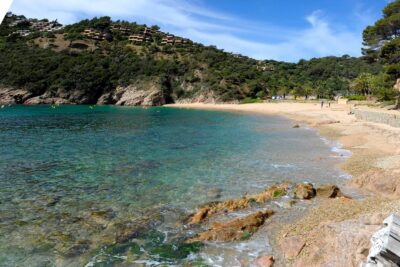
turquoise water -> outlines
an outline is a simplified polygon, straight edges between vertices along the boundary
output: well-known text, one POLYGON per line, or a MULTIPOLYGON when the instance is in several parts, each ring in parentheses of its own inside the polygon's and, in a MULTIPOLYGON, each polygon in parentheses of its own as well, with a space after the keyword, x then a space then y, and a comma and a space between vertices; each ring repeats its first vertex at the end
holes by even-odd
POLYGON ((333 166, 339 161, 332 153, 332 149, 312 130, 304 128, 293 129, 290 121, 284 118, 223 112, 190 110, 170 108, 151 108, 67 106, 13 106, 0 109, 0 261, 2 266, 86 266, 112 266, 120 262, 143 266, 156 266, 160 263, 201 265, 201 246, 187 247, 181 244, 188 232, 182 225, 183 219, 199 205, 206 202, 241 196, 246 193, 258 192, 276 181, 307 181, 315 183, 339 183, 343 174, 333 166))

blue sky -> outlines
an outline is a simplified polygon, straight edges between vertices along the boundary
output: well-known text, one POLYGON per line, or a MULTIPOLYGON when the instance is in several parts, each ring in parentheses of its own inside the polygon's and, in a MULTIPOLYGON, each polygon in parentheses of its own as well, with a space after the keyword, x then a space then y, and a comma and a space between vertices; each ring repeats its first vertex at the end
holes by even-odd
POLYGON ((62 23, 70 23, 95 16, 108 15, 115 19, 123 19, 151 25, 156 24, 166 31, 209 45, 213 45, 230 52, 240 53, 258 59, 271 59, 295 62, 303 58, 308 59, 314 57, 348 54, 354 56, 359 56, 362 44, 362 30, 381 16, 381 10, 390 1, 386 0, 288 0, 284 1, 272 0, 190 0, 70 0, 66 1, 54 0, 13 0, 10 10, 16 13, 24 14, 30 17, 46 17, 52 19, 58 18, 62 23))

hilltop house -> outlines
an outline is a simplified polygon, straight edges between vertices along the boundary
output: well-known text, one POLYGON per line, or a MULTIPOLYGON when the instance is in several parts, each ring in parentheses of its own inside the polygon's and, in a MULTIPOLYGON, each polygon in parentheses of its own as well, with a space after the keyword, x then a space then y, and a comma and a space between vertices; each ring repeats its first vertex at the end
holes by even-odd
POLYGON ((175 40, 175 36, 170 34, 167 34, 166 36, 162 38, 162 40, 161 44, 164 45, 169 44, 173 45, 175 40))
POLYGON ((98 30, 92 29, 87 29, 81 34, 91 39, 95 40, 102 41, 108 38, 107 35, 107 33, 104 33, 98 30))
POLYGON ((116 25, 112 25, 110 29, 111 29, 112 32, 117 32, 117 31, 125 35, 127 35, 131 33, 132 31, 132 29, 128 27, 122 26, 118 24, 114 24, 116 25))
POLYGON ((62 24, 61 24, 56 21, 50 22, 47 20, 39 20, 41 21, 33 20, 29 20, 29 21, 31 24, 31 29, 35 30, 33 31, 47 32, 51 32, 59 30, 63 28, 62 24))
POLYGON ((141 42, 152 41, 151 36, 144 34, 133 34, 128 37, 129 41, 136 42, 138 42, 143 43, 141 42))
POLYGON ((21 36, 25 37, 31 34, 32 32, 29 30, 17 30, 17 31, 13 33, 18 34, 21 36))
POLYGON ((128 36, 129 41, 142 43, 143 42, 148 42, 152 41, 152 38, 153 34, 157 33, 159 31, 156 31, 150 28, 146 27, 141 33, 137 34, 130 35, 129 38, 128 36))
POLYGON ((170 44, 171 45, 184 45, 189 43, 190 41, 187 39, 179 37, 177 37, 171 34, 166 34, 162 39, 162 40, 161 44, 164 45, 170 44))

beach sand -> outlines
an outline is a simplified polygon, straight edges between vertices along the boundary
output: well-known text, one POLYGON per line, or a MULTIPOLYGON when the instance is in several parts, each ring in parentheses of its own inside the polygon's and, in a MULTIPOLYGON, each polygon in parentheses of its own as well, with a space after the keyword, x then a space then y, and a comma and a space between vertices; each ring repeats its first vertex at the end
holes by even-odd
POLYGON ((271 227, 274 231, 270 240, 274 250, 275 266, 358 266, 366 259, 370 245, 370 236, 379 229, 384 218, 394 212, 400 212, 400 128, 391 127, 387 125, 357 120, 354 115, 349 114, 352 106, 348 105, 331 104, 330 108, 325 106, 322 110, 319 103, 281 103, 237 104, 180 104, 166 105, 177 108, 184 108, 233 111, 285 116, 293 120, 295 124, 304 124, 318 129, 321 135, 329 139, 339 142, 343 148, 352 151, 352 156, 339 166, 353 176, 347 184, 363 193, 364 197, 360 199, 348 199, 344 198, 321 200, 317 206, 309 210, 300 220, 284 225, 280 222, 271 227))

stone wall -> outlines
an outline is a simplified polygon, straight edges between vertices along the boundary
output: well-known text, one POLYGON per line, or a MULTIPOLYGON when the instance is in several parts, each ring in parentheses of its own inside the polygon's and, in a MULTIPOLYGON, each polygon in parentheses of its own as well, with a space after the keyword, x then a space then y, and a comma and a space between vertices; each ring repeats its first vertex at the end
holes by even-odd
POLYGON ((399 114, 393 113, 388 113, 376 111, 358 110, 360 109, 353 108, 352 111, 355 115, 357 119, 359 119, 371 122, 381 123, 389 125, 395 127, 399 127, 400 129, 400 112, 397 113, 399 114))

